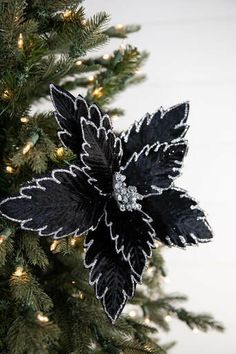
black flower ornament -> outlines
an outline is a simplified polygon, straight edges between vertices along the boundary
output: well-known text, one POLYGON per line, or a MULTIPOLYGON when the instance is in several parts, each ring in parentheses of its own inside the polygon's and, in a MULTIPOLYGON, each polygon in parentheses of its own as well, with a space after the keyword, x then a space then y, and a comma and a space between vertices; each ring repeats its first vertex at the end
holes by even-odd
POLYGON ((174 181, 179 175, 187 148, 187 144, 184 138, 188 127, 186 123, 189 109, 189 103, 183 103, 166 110, 160 109, 152 115, 147 114, 140 121, 133 124, 130 129, 119 137, 114 134, 109 117, 95 104, 89 105, 82 96, 75 97, 55 85, 50 85, 51 96, 55 109, 55 117, 59 126, 58 135, 62 143, 73 151, 77 156, 77 160, 66 168, 53 170, 51 174, 34 180, 21 188, 18 195, 3 200, 0 205, 2 215, 21 224, 21 229, 37 231, 40 236, 51 236, 56 239, 68 236, 86 234, 85 246, 86 250, 85 266, 90 269, 89 281, 95 288, 97 298, 101 300, 105 311, 113 323, 117 319, 128 299, 133 296, 136 285, 142 281, 142 276, 148 259, 151 255, 155 239, 171 246, 183 247, 209 241, 213 236, 204 214, 196 202, 184 191, 174 187, 174 181))

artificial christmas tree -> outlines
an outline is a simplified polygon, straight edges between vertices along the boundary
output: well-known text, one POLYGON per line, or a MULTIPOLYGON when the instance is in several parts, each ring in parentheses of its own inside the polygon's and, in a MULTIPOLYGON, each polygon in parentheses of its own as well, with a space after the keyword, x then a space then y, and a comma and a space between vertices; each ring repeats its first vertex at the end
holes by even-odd
MULTIPOLYGON (((31 115, 31 108, 39 99, 48 97, 49 92, 49 83, 60 84, 65 90, 86 90, 86 102, 100 104, 104 112, 112 117, 122 114, 121 109, 109 107, 113 96, 122 91, 129 85, 139 82, 144 78, 136 73, 148 55, 130 46, 122 47, 109 55, 88 57, 88 52, 99 47, 112 37, 126 37, 128 33, 138 30, 138 26, 118 26, 107 28, 108 14, 100 13, 89 19, 85 17, 84 8, 75 1, 38 1, 8 0, 1 3, 0 8, 1 48, 0 67, 1 71, 0 94, 0 154, 1 163, 0 180, 1 200, 18 191, 22 183, 32 180, 27 186, 34 188, 37 178, 46 178, 48 172, 53 169, 66 169, 75 163, 81 146, 71 135, 77 131, 72 129, 70 137, 66 142, 70 149, 65 148, 58 139, 56 133, 58 128, 52 112, 31 115)), ((35 232, 20 229, 18 225, 2 216, 0 222, 1 237, 0 242, 0 343, 1 353, 22 354, 53 353, 165 353, 171 345, 160 345, 161 339, 155 334, 159 327, 168 330, 168 315, 176 316, 192 329, 196 328, 205 331, 211 328, 222 330, 222 326, 207 315, 196 315, 176 306, 176 302, 186 300, 183 296, 165 294, 162 289, 162 281, 165 276, 164 262, 161 252, 162 246, 154 241, 159 247, 153 251, 153 255, 143 279, 143 285, 139 286, 131 303, 137 306, 138 312, 131 311, 128 315, 122 315, 113 326, 104 314, 101 306, 88 282, 89 273, 83 266, 85 257, 83 245, 86 236, 85 246, 91 244, 91 233, 77 237, 71 232, 66 238, 38 237, 35 232)), ((105 251, 110 242, 101 226, 99 233, 105 238, 101 244, 96 238, 96 250, 105 251)), ((136 142, 139 129, 146 129, 141 123, 138 130, 136 124, 122 139, 126 142, 129 135, 136 142)), ((49 199, 56 201, 54 208, 60 208, 60 198, 53 192, 49 199)), ((58 218, 58 223, 66 224, 68 217, 66 213, 58 218)), ((73 116, 71 105, 67 105, 69 111, 64 111, 64 115, 73 116)), ((92 259, 93 253, 90 247, 85 256, 92 259)), ((125 152, 127 160, 131 153, 127 144, 125 152)), ((52 85, 52 95, 55 99, 57 88, 52 85)), ((185 143, 182 144, 181 156, 185 150, 185 143)), ((154 202, 152 209, 155 214, 156 206, 154 202)), ((176 242, 172 237, 168 244, 176 242)), ((151 119, 147 115, 146 120, 150 123, 151 119)), ((61 199, 66 198, 66 194, 62 194, 61 199)), ((112 261, 118 256, 115 252, 112 261)), ((136 277, 139 269, 135 267, 136 277)))

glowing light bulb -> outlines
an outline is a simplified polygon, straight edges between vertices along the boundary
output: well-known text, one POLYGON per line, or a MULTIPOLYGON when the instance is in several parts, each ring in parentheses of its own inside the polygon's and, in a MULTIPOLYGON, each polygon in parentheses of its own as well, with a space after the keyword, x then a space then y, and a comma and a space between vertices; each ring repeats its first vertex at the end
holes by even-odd
POLYGON ((76 283, 75 280, 72 280, 71 284, 72 283, 74 285, 76 283))
POLYGON ((103 87, 98 87, 100 88, 96 88, 93 92, 92 95, 97 98, 99 98, 103 96, 103 87))
POLYGON ((26 117, 22 117, 21 116, 20 121, 25 124, 29 122, 29 118, 25 116, 26 117))
POLYGON ((84 300, 85 296, 84 296, 83 292, 80 291, 79 294, 79 298, 80 300, 84 300))
POLYGON ((77 239, 73 238, 70 240, 70 243, 73 247, 76 243, 76 240, 77 239))
POLYGON ((12 166, 8 165, 7 167, 6 165, 6 172, 11 174, 14 173, 14 168, 12 166))
POLYGON ((82 19, 84 20, 81 20, 81 23, 84 27, 87 23, 87 20, 86 19, 82 19))
POLYGON ((165 319, 165 321, 169 323, 170 321, 171 323, 172 317, 170 315, 166 315, 164 319, 165 319))
POLYGON ((136 317, 136 311, 132 310, 129 312, 129 316, 132 318, 136 317))
POLYGON ((108 60, 110 57, 110 55, 108 54, 104 54, 103 57, 104 60, 108 60))
POLYGON ((24 47, 24 41, 22 33, 19 34, 19 35, 17 44, 19 49, 23 49, 24 47))
POLYGON ((56 151, 56 155, 61 158, 62 157, 64 156, 65 152, 64 147, 59 147, 56 151))
POLYGON ((23 273, 23 267, 21 266, 17 266, 15 272, 12 274, 17 277, 21 277, 23 273))
POLYGON ((1 244, 11 235, 13 230, 12 229, 7 227, 6 229, 5 227, 5 229, 1 231, 0 238, 0 244, 1 244))
POLYGON ((150 275, 153 273, 154 269, 154 267, 149 267, 147 270, 147 274, 150 275))
POLYGON ((54 240, 51 245, 50 247, 50 251, 54 251, 56 248, 59 242, 58 240, 54 240))
POLYGON ((23 155, 24 155, 29 152, 29 150, 33 147, 33 143, 32 142, 28 142, 24 147, 22 151, 23 155))
POLYGON ((62 15, 63 19, 68 20, 72 18, 72 11, 71 10, 67 10, 63 12, 62 15))
POLYGON ((83 64, 82 60, 78 60, 78 62, 77 60, 75 64, 78 66, 81 66, 83 64))
POLYGON ((124 27, 124 25, 122 24, 118 24, 114 27, 118 30, 122 30, 124 27))
POLYGON ((93 82, 95 78, 93 75, 90 75, 88 78, 89 83, 90 82, 93 82))
POLYGON ((5 90, 4 91, 1 96, 2 100, 7 101, 9 101, 13 96, 13 94, 11 90, 7 89, 5 90))
POLYGON ((144 323, 147 324, 151 323, 150 322, 150 321, 149 317, 145 317, 144 319, 144 323))
POLYGON ((155 241, 155 248, 157 248, 161 246, 162 245, 160 241, 155 241))
POLYGON ((4 236, 0 236, 0 245, 4 242, 5 238, 4 236))
POLYGON ((198 334, 199 332, 198 328, 194 327, 196 328, 192 328, 194 329, 192 330, 194 334, 198 334))
POLYGON ((37 320, 43 323, 45 323, 49 322, 49 318, 41 313, 38 313, 36 317, 37 317, 37 320))
POLYGON ((152 351, 153 353, 153 348, 149 345, 145 345, 144 348, 146 350, 151 353, 152 351))

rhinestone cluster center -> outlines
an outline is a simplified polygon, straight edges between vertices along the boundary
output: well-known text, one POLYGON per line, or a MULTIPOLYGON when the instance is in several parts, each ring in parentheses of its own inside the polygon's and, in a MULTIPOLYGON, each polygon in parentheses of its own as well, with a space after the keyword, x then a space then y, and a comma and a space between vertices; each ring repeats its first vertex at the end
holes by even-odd
POLYGON ((116 200, 121 211, 125 211, 126 210, 130 211, 135 210, 141 210, 142 206, 136 201, 141 200, 142 200, 143 197, 137 192, 137 188, 134 186, 127 186, 125 181, 127 177, 118 172, 115 172, 113 180, 114 196, 116 200))

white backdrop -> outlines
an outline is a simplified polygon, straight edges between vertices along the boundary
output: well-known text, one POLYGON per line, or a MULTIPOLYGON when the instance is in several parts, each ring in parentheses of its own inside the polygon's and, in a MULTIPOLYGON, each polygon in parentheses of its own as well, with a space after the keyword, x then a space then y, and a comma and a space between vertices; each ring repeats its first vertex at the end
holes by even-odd
MULTIPOLYGON (((129 89, 116 98, 116 106, 126 108, 126 115, 117 123, 119 128, 126 128, 134 119, 138 119, 147 111, 153 112, 161 105, 167 107, 185 100, 190 100, 191 108, 189 120, 191 125, 188 135, 190 146, 183 173, 177 184, 189 190, 190 194, 201 201, 201 206, 207 210, 211 224, 215 232, 215 237, 212 243, 183 251, 178 249, 168 249, 165 254, 171 281, 166 290, 183 292, 189 296, 188 308, 195 311, 209 311, 225 323, 227 329, 224 335, 214 332, 207 334, 194 334, 179 322, 172 321, 172 331, 162 339, 177 339, 179 344, 172 350, 173 354, 236 354, 236 267, 235 194, 236 110, 236 4, 235 0, 145 0, 114 1, 101 0, 97 1, 87 0, 84 4, 89 15, 98 11, 104 10, 111 14, 113 24, 121 23, 126 24, 137 23, 142 25, 142 30, 130 36, 128 41, 150 52, 150 57, 144 69, 148 76, 147 82, 129 89)), ((121 44, 121 40, 115 40, 109 48, 114 48, 121 44)), ((109 52, 106 46, 104 53, 109 52)))

